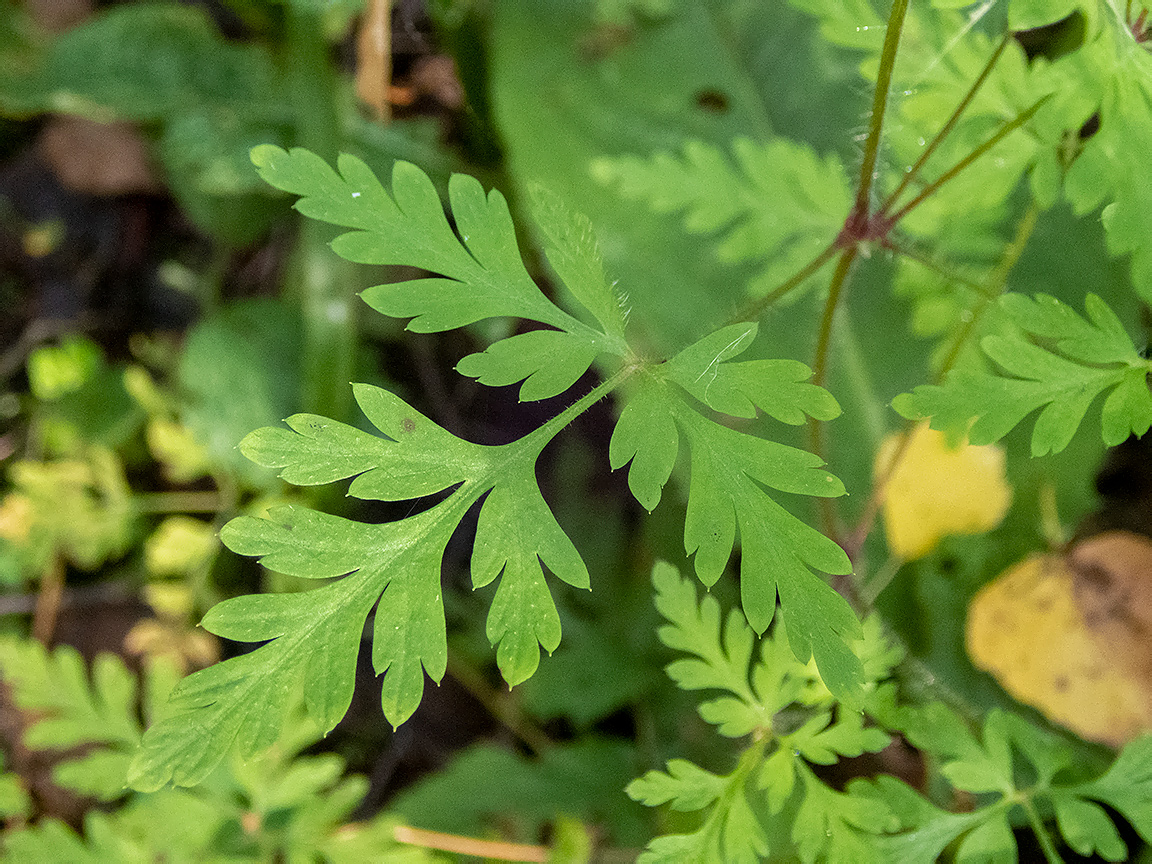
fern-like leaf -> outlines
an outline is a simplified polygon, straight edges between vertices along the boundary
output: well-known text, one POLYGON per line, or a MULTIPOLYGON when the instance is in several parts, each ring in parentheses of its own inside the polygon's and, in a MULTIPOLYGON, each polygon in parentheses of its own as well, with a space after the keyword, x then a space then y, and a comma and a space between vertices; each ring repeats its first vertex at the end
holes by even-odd
MULTIPOLYGON (((479 446, 452 436, 388 391, 354 384, 357 402, 382 437, 315 415, 288 417, 288 429, 257 429, 240 444, 245 455, 297 485, 317 485, 352 477, 351 497, 400 502, 440 494, 436 506, 401 521, 371 526, 302 508, 276 507, 267 518, 239 517, 223 528, 222 539, 234 552, 259 558, 268 568, 303 578, 340 579, 308 593, 235 597, 211 609, 202 625, 224 638, 268 644, 186 678, 173 695, 174 715, 149 729, 129 777, 136 789, 155 789, 167 782, 194 785, 233 747, 250 756, 276 740, 293 693, 301 689, 309 716, 326 732, 345 714, 352 696, 355 664, 366 619, 376 607, 372 646, 373 667, 383 675, 383 713, 394 726, 406 721, 420 703, 425 674, 438 683, 446 672, 447 652, 440 574, 444 548, 466 512, 482 500, 471 564, 475 588, 500 579, 486 627, 506 682, 517 685, 535 672, 541 647, 550 652, 560 643, 560 620, 544 577, 547 571, 575 587, 589 588, 589 571, 541 497, 534 467, 542 448, 566 424, 616 385, 610 380, 520 441, 498 447, 479 446)), ((354 229, 333 241, 334 250, 352 261, 419 266, 440 275, 367 290, 364 297, 378 312, 411 319, 409 328, 428 333, 498 316, 523 316, 551 328, 513 336, 461 361, 461 371, 493 386, 524 380, 520 398, 539 399, 567 390, 600 353, 631 356, 622 336, 625 315, 606 277, 587 221, 570 214, 559 201, 541 194, 536 208, 550 263, 603 330, 577 320, 547 299, 523 269, 507 204, 497 191, 486 195, 475 180, 457 175, 449 184, 454 231, 429 179, 411 164, 396 163, 389 195, 361 161, 342 155, 338 173, 309 151, 258 147, 252 157, 268 183, 301 196, 296 205, 305 215, 354 229)))
POLYGON ((700 141, 688 141, 681 156, 661 152, 650 158, 631 156, 598 159, 592 166, 593 177, 615 186, 623 197, 644 200, 658 213, 684 212, 684 228, 693 233, 725 232, 716 250, 720 261, 730 263, 757 261, 762 267, 749 285, 749 293, 760 296, 801 268, 834 239, 850 209, 852 199, 844 168, 835 155, 822 159, 804 145, 780 137, 763 144, 739 137, 732 145, 735 167, 719 149, 700 141))
POLYGON ((332 246, 337 255, 358 263, 407 265, 424 269, 438 276, 377 286, 362 293, 366 303, 386 316, 411 319, 407 327, 416 332, 439 332, 493 317, 509 316, 536 321, 553 329, 546 336, 522 334, 513 346, 498 341, 486 351, 464 358, 459 371, 488 384, 499 386, 529 379, 520 393, 523 400, 546 398, 567 390, 601 352, 628 354, 623 338, 624 314, 619 300, 608 283, 587 220, 571 213, 559 200, 541 193, 534 211, 547 242, 546 255, 565 283, 604 329, 587 326, 552 303, 531 279, 520 257, 508 204, 497 189, 485 194, 478 181, 466 175, 453 175, 448 186, 455 231, 449 223, 434 187, 426 175, 410 162, 394 164, 391 195, 362 161, 345 153, 338 160, 339 174, 312 152, 298 148, 288 152, 268 144, 253 149, 252 157, 262 177, 273 186, 299 196, 295 208, 311 218, 354 229, 334 239, 332 246))
POLYGON ((744 613, 755 632, 762 633, 772 621, 778 596, 797 657, 805 662, 814 655, 825 681, 833 691, 845 695, 860 683, 860 663, 845 641, 859 636, 859 623, 847 603, 809 568, 829 573, 850 573, 850 561, 835 543, 788 512, 763 489, 831 498, 845 493, 841 481, 822 469, 823 461, 809 453, 737 431, 707 419, 688 397, 689 393, 713 408, 731 408, 747 415, 757 405, 792 422, 807 414, 828 420, 840 411, 828 392, 801 382, 807 375, 801 364, 773 367, 773 361, 727 362, 748 348, 757 331, 755 324, 738 324, 716 331, 683 351, 645 377, 613 433, 609 454, 613 469, 632 461, 628 482, 638 500, 647 507, 655 506, 673 469, 681 435, 689 445, 691 473, 684 538, 686 551, 695 555, 695 569, 703 584, 713 585, 727 566, 739 530, 741 549, 741 594, 744 613), (792 384, 767 394, 758 386, 758 370, 780 368, 792 384))
POLYGON ((1000 299, 1001 308, 1020 330, 1015 334, 986 336, 981 342, 982 351, 1007 374, 997 374, 969 368, 954 369, 942 385, 923 385, 893 401, 893 408, 909 419, 931 418, 931 426, 959 438, 968 430, 971 444, 986 444, 999 440, 1033 411, 1041 408, 1032 435, 1033 456, 1062 451, 1068 444, 1094 399, 1111 389, 1101 411, 1104 443, 1115 446, 1132 434, 1141 435, 1152 426, 1152 398, 1148 384, 1149 362, 1138 352, 1113 311, 1097 295, 1086 297, 1087 320, 1053 297, 1041 294, 1034 299, 1010 293, 1000 299))
MULTIPOLYGON (((24 745, 31 749, 67 750, 86 745, 84 755, 59 762, 54 769, 54 781, 81 794, 111 801, 123 795, 128 766, 141 738, 140 724, 136 716, 137 685, 134 677, 118 658, 105 654, 97 655, 90 673, 76 650, 65 645, 48 653, 38 641, 9 639, 0 640, 0 676, 10 688, 16 706, 37 716, 24 734, 24 745)), ((175 682, 175 669, 160 662, 148 670, 155 704, 145 705, 150 714, 175 682)))

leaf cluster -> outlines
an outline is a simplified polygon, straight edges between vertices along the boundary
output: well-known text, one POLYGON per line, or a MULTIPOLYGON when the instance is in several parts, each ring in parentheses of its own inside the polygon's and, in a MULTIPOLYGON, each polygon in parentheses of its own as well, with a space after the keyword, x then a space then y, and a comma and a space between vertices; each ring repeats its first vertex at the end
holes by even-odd
MULTIPOLYGON (((669 663, 666 671, 682 690, 719 690, 724 694, 699 704, 699 715, 725 737, 752 739, 732 772, 719 775, 680 758, 669 761, 666 771, 652 770, 626 787, 630 796, 650 806, 666 804, 679 811, 706 811, 700 827, 692 833, 661 836, 650 844, 641 861, 753 861, 795 853, 806 863, 826 857, 832 860, 872 860, 869 834, 897 826, 885 803, 832 789, 816 776, 810 765, 830 765, 842 757, 883 750, 891 739, 882 729, 864 726, 862 709, 851 702, 837 702, 813 664, 798 661, 789 643, 789 629, 780 621, 760 643, 759 657, 754 659, 754 635, 742 614, 734 608, 723 622, 719 603, 708 594, 698 601, 695 589, 673 566, 660 562, 653 571, 657 607, 668 623, 657 632, 663 644, 686 656, 669 663)), ((883 641, 877 619, 871 619, 852 648, 865 671, 866 691, 888 675, 901 654, 883 641)))
MULTIPOLYGON (((142 735, 140 711, 148 723, 165 716, 167 696, 180 675, 173 666, 160 660, 150 665, 141 688, 119 657, 99 654, 89 673, 77 652, 65 646, 48 652, 37 641, 6 638, 0 641, 0 671, 13 701, 30 720, 22 736, 26 748, 61 752, 53 770, 53 782, 78 794, 123 805, 114 811, 90 810, 85 816, 82 836, 54 816, 6 833, 0 845, 0 859, 7 861, 129 862, 161 859, 176 862, 218 860, 241 861, 295 860, 358 861, 381 854, 413 864, 435 860, 420 848, 402 847, 393 839, 394 818, 382 817, 360 825, 345 824, 365 794, 367 781, 359 776, 344 777, 344 761, 335 755, 303 756, 302 751, 320 739, 314 727, 295 711, 270 750, 250 762, 231 761, 195 790, 166 789, 144 795, 126 789, 127 768, 142 735)), ((0 806, 5 816, 32 816, 32 806, 18 774, 0 774, 0 806)))
POLYGON ((686 142, 682 156, 663 152, 644 158, 631 155, 597 159, 591 166, 592 177, 616 190, 622 197, 644 201, 657 213, 683 213, 683 227, 688 232, 704 234, 723 233, 715 251, 718 261, 727 264, 754 261, 758 269, 746 287, 751 296, 762 296, 802 268, 834 239, 852 202, 844 166, 834 154, 821 159, 808 147, 780 137, 761 143, 738 137, 730 145, 736 166, 716 147, 697 139, 686 142))
POLYGON ((778 595, 798 634, 793 646, 798 656, 813 657, 834 690, 846 693, 858 684, 859 666, 840 636, 858 626, 846 604, 808 568, 844 573, 850 568, 842 550, 768 497, 761 486, 818 497, 843 494, 843 486, 811 454, 729 429, 708 417, 693 401, 735 416, 752 417, 758 409, 790 423, 835 416, 839 408, 826 391, 805 382, 809 370, 794 361, 726 362, 748 349, 757 331, 752 323, 721 329, 657 366, 640 360, 624 340, 625 311, 605 275, 588 223, 548 195, 537 195, 533 210, 550 266, 595 323, 588 324, 552 303, 531 280, 520 258, 508 205, 498 191, 485 194, 477 181, 458 175, 450 181, 451 226, 430 180, 412 164, 396 163, 389 194, 361 160, 342 155, 338 173, 309 151, 260 147, 252 155, 265 180, 300 197, 296 206, 306 215, 352 229, 332 242, 337 253, 358 263, 410 265, 436 275, 367 289, 367 304, 421 332, 440 331, 512 314, 545 327, 513 335, 461 360, 457 370, 491 386, 518 383, 522 400, 546 399, 572 387, 598 357, 612 358, 620 371, 537 430, 511 444, 483 447, 453 436, 386 390, 363 384, 353 387, 361 409, 383 438, 316 415, 294 415, 283 429, 258 429, 240 445, 247 457, 301 486, 352 478, 349 496, 399 502, 435 495, 433 507, 401 521, 371 526, 293 506, 274 508, 267 519, 241 516, 222 531, 224 544, 274 570, 307 579, 344 577, 308 593, 233 598, 212 609, 204 627, 225 638, 268 642, 252 653, 195 674, 176 688, 176 715, 150 729, 131 776, 138 789, 198 781, 235 744, 249 755, 272 743, 287 682, 302 681, 307 709, 323 729, 331 729, 348 708, 361 632, 374 605, 373 664, 384 677, 382 705, 394 726, 406 720, 420 703, 424 674, 439 682, 448 660, 439 573, 445 547, 465 512, 481 503, 471 561, 474 588, 500 580, 486 624, 501 672, 511 686, 526 680, 537 668, 540 647, 552 652, 560 641, 560 620, 545 580, 546 571, 578 589, 590 586, 587 567, 541 497, 534 466, 543 446, 579 412, 627 379, 637 382, 613 436, 610 459, 614 468, 630 463, 629 484, 640 503, 654 508, 673 469, 682 433, 693 453, 685 545, 706 584, 714 583, 728 563, 739 524, 743 547, 745 606, 760 631, 772 620, 778 595))
POLYGON ((913 862, 934 860, 954 844, 957 861, 1018 860, 1014 829, 1025 823, 1035 831, 1048 860, 1056 860, 1058 837, 1044 824, 1052 818, 1063 842, 1076 854, 1120 861, 1128 851, 1105 805, 1120 813, 1146 841, 1149 836, 1147 801, 1152 790, 1147 736, 1130 744, 1100 777, 1086 778, 1069 743, 1019 717, 996 708, 985 717, 979 738, 957 712, 937 700, 920 705, 897 705, 895 682, 885 681, 904 654, 887 639, 876 617, 866 620, 863 637, 853 645, 865 669, 867 683, 858 701, 836 701, 812 665, 798 663, 788 646, 788 631, 779 623, 760 643, 759 657, 754 657, 754 637, 738 609, 722 621, 719 603, 709 595, 697 600, 696 589, 663 561, 653 571, 657 607, 668 623, 659 630, 660 641, 682 655, 666 667, 679 688, 723 693, 698 705, 699 714, 721 735, 749 742, 733 771, 717 775, 684 759, 670 759, 665 771, 651 770, 627 786, 628 795, 650 806, 666 804, 674 810, 701 813, 700 826, 692 833, 663 835, 651 842, 641 861, 756 861, 794 854, 801 860, 913 862), (976 796, 979 806, 967 812, 949 813, 894 776, 852 780, 843 792, 830 788, 813 768, 887 747, 896 732, 929 757, 951 789, 976 796))

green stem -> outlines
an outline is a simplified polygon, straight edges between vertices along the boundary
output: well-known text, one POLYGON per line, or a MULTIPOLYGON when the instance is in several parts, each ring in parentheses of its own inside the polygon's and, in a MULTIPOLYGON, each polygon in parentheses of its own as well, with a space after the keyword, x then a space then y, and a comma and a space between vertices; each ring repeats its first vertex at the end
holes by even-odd
MULTIPOLYGON (((1032 201, 1017 227, 1015 235, 1005 250, 996 268, 982 284, 975 287, 982 296, 982 301, 961 326, 949 351, 934 378, 934 383, 941 382, 957 361, 961 352, 992 302, 1002 293, 1010 273, 1018 261, 1034 231, 1041 211, 1036 202, 1032 201)), ((906 421, 896 449, 887 467, 875 479, 871 493, 855 529, 844 545, 850 559, 855 560, 861 550, 884 500, 887 486, 906 451, 916 421, 906 421)), ((870 587, 866 590, 874 600, 882 589, 882 585, 877 588, 870 587)))
POLYGON ((611 376, 568 407, 520 440, 524 442, 536 438, 542 439, 541 448, 557 434, 598 401, 604 398, 643 367, 639 362, 627 364, 611 376))
POLYGON ((864 150, 864 156, 860 171, 860 178, 853 213, 857 218, 863 220, 870 211, 870 199, 890 85, 894 70, 897 49, 904 19, 908 5, 908 0, 894 0, 889 16, 880 62, 874 94, 869 131, 864 150))
POLYGON ((1024 124, 1035 114, 1051 94, 1048 94, 1037 100, 1032 106, 1004 125, 987 140, 976 148, 933 182, 925 186, 917 196, 888 219, 892 224, 896 224, 913 209, 933 194, 941 187, 986 153, 1010 133, 1024 124))
MULTIPOLYGON (((854 245, 842 251, 832 278, 821 319, 813 365, 811 383, 823 388, 827 380, 831 337, 836 310, 846 286, 847 280, 859 251, 859 245, 854 245)), ((835 499, 820 497, 819 502, 823 531, 834 540, 838 534, 835 499)), ((824 447, 823 422, 809 417, 810 450, 816 455, 827 461, 824 447)))
POLYGON ((961 351, 992 302, 1001 294, 1007 283, 1008 276, 1022 254, 1035 229, 1041 211, 1037 203, 1033 199, 1017 227, 1015 236, 1004 252, 996 268, 985 282, 981 292, 983 296, 982 301, 962 325, 950 350, 936 376, 936 383, 939 383, 955 364, 961 351))
POLYGON ((745 794, 745 786, 755 769, 762 763, 767 746, 771 739, 770 735, 757 735, 750 746, 742 754, 734 771, 729 775, 724 790, 716 801, 702 829, 715 836, 721 833, 725 824, 725 818, 730 811, 732 801, 736 796, 745 794))
POLYGON ((1030 798, 1022 795, 1018 802, 1025 811, 1031 826, 1039 842, 1048 864, 1063 864, 1063 860, 1053 842, 1050 834, 1044 825, 1030 798))
POLYGON ((1009 33, 1005 35, 967 92, 949 118, 925 148, 919 159, 903 177, 895 190, 888 197, 878 211, 883 214, 889 211, 909 184, 913 182, 932 155, 950 133, 989 75, 1006 47, 1010 38, 1009 33))
MULTIPOLYGON (((870 126, 865 146, 855 201, 841 234, 832 244, 833 249, 839 248, 841 252, 831 283, 820 325, 814 362, 812 383, 823 387, 826 381, 829 349, 834 316, 853 263, 861 248, 860 243, 853 235, 870 221, 871 194, 890 86, 895 66, 897 49, 909 0, 894 0, 889 16, 873 98, 870 126)), ((835 499, 821 498, 819 504, 824 532, 833 539, 838 535, 835 499)), ((810 418, 809 429, 812 452, 824 459, 823 425, 820 421, 810 418)), ((819 255, 813 263, 823 263, 819 255)))
MULTIPOLYGON (((346 419, 351 410, 351 388, 357 339, 351 265, 334 255, 328 245, 334 233, 331 227, 307 218, 301 222, 296 246, 287 272, 286 289, 300 308, 304 336, 301 393, 302 409, 336 419, 346 419)), ((336 158, 339 142, 337 83, 320 14, 302 10, 297 3, 285 6, 287 43, 286 70, 296 120, 297 142, 330 162, 336 158)))
POLYGON ((741 312, 730 320, 729 324, 756 320, 769 307, 814 275, 841 250, 834 241, 794 274, 766 295, 747 304, 741 312))

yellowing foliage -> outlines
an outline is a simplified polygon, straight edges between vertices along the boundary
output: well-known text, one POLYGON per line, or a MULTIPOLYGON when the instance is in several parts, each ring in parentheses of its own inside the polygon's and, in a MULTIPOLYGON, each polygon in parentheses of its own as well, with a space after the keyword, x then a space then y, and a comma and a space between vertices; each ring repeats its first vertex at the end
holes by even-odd
POLYGON ((978 593, 970 604, 967 626, 967 649, 975 665, 992 673, 1014 698, 1033 706, 1086 739, 1118 747, 1152 728, 1152 648, 1146 635, 1152 610, 1146 602, 1152 593, 1152 541, 1119 530, 1094 537, 1074 546, 1067 555, 1037 554, 1012 567, 978 593))
POLYGON ((1012 492, 1005 478, 1005 456, 1003 448, 996 445, 973 446, 965 442, 956 447, 949 447, 943 433, 931 429, 923 422, 912 431, 902 449, 902 435, 890 435, 882 442, 873 469, 877 478, 882 478, 897 460, 887 484, 883 509, 888 545, 893 554, 904 560, 912 560, 928 554, 942 538, 949 535, 982 533, 997 527, 1011 504, 1012 492))

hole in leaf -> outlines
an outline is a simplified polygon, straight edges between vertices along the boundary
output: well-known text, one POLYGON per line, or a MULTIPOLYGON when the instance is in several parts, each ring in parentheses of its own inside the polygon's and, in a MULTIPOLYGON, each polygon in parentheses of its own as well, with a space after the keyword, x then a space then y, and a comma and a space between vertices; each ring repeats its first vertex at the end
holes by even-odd
POLYGON ((698 108, 713 114, 723 114, 727 112, 729 108, 729 98, 724 92, 714 89, 705 89, 698 92, 695 96, 695 102, 698 108))
POLYGON ((1060 20, 1040 27, 1014 32, 1014 37, 1023 49, 1029 62, 1040 56, 1053 61, 1080 48, 1084 43, 1087 31, 1087 18, 1079 9, 1060 20))
POLYGON ((1100 127, 1100 115, 1098 111, 1090 117, 1085 122, 1080 129, 1078 133, 1079 139, 1082 141, 1089 139, 1097 133, 1100 127))

